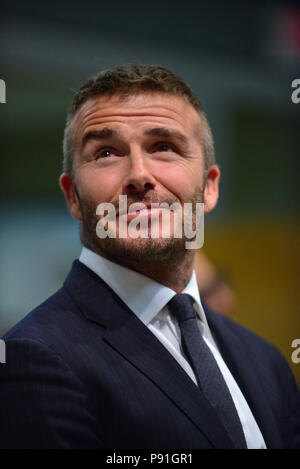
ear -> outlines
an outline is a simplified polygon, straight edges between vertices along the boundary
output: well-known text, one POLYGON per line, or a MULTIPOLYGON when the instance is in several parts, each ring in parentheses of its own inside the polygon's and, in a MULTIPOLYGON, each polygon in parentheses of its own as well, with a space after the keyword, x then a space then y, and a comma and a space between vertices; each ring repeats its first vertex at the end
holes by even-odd
POLYGON ((217 165, 212 165, 208 170, 206 177, 206 181, 204 193, 204 213, 208 213, 213 210, 217 203, 219 195, 219 189, 220 171, 217 165))
POLYGON ((63 173, 59 179, 59 184, 61 189, 63 193, 69 210, 72 216, 77 220, 82 221, 82 214, 80 205, 73 180, 67 173, 63 173))

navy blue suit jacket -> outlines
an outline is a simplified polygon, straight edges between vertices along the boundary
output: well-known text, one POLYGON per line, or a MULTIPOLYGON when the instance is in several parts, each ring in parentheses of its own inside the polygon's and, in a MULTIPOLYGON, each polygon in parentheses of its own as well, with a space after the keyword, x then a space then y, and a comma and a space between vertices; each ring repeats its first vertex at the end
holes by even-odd
MULTIPOLYGON (((33 311, 4 336, 6 343, 6 364, 0 364, 0 447, 10 448, 232 448, 232 444, 217 415, 203 396, 199 389, 159 341, 107 285, 79 261, 75 261, 62 289, 33 311)), ((222 354, 248 402, 269 448, 300 448, 300 393, 290 369, 279 351, 273 346, 231 320, 211 311, 205 305, 205 312, 222 354)))

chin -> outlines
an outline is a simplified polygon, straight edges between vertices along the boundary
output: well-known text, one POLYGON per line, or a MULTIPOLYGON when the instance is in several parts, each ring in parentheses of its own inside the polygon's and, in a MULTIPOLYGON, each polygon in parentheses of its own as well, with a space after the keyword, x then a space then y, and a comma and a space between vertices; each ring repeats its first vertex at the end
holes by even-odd
POLYGON ((178 255, 185 247, 185 240, 172 238, 168 239, 160 238, 133 238, 117 239, 119 238, 111 239, 107 238, 105 242, 101 242, 101 246, 98 244, 102 252, 104 253, 113 259, 136 262, 161 262, 173 260, 175 256, 178 257, 178 255))

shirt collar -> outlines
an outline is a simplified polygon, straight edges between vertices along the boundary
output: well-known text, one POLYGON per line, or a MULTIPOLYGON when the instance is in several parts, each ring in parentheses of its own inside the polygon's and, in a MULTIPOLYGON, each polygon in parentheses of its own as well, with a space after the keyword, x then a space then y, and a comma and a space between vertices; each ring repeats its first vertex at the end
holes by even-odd
MULTIPOLYGON (((83 246, 79 261, 89 268, 107 283, 110 287, 136 315, 145 325, 148 325, 153 318, 162 310, 176 293, 175 291, 165 286, 142 274, 106 259, 83 246)), ((196 302, 197 307, 196 309, 200 319, 207 325, 205 314, 201 302, 195 272, 193 271, 191 278, 182 293, 190 294, 196 302)))

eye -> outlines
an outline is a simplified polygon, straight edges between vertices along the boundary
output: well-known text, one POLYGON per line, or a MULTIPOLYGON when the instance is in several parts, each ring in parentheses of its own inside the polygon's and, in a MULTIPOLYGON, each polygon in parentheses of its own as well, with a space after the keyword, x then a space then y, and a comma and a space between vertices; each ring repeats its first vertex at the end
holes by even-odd
POLYGON ((156 151, 160 152, 164 152, 175 151, 173 146, 167 143, 162 143, 158 145, 157 145, 155 149, 156 151))
POLYGON ((97 152, 95 156, 97 157, 95 158, 106 158, 112 155, 113 153, 113 151, 109 149, 104 149, 102 150, 97 152))

